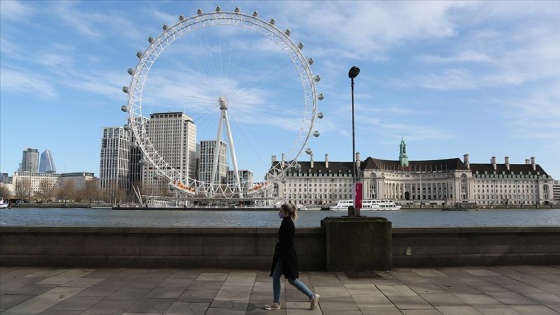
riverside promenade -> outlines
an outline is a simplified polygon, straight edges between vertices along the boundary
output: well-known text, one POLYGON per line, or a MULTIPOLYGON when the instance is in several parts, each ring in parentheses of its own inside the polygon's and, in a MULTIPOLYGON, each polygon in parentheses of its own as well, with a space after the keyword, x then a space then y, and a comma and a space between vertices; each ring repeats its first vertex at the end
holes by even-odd
POLYGON ((401 268, 373 273, 351 274, 340 272, 302 272, 300 277, 312 290, 321 295, 319 307, 311 312, 305 296, 284 281, 280 310, 272 311, 263 310, 262 306, 272 300, 272 284, 268 271, 223 269, 120 269, 0 267, 0 314, 57 314, 227 314, 351 314, 418 315, 513 314, 541 315, 560 314, 560 266, 522 266, 427 268, 423 269, 401 268))

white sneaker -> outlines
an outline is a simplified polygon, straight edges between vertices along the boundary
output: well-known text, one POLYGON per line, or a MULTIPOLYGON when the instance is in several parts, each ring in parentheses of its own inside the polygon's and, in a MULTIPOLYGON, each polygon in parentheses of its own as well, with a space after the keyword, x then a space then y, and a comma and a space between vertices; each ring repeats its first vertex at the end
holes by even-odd
POLYGON ((310 310, 314 310, 318 306, 320 295, 316 294, 315 294, 310 301, 310 310))
POLYGON ((281 303, 277 303, 273 302, 272 303, 264 306, 264 309, 267 310, 279 310, 281 309, 280 304, 281 303))

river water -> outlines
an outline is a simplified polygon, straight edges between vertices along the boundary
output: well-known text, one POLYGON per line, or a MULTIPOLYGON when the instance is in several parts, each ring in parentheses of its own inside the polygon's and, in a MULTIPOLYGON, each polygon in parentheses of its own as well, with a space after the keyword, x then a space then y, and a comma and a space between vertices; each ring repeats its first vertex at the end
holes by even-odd
MULTIPOLYGON (((146 210, 77 209, 59 209, 55 208, 45 209, 29 209, 20 208, 0 210, 0 226, 56 226, 101 227, 278 227, 280 223, 276 211, 250 211, 146 210)), ((497 209, 461 211, 443 211, 436 209, 402 209, 398 211, 361 211, 361 216, 376 217, 384 217, 391 221, 393 227, 484 227, 493 226, 497 227, 516 226, 526 227, 535 226, 560 226, 560 209, 497 209)), ((299 219, 296 223, 296 227, 319 227, 323 218, 348 215, 346 211, 323 211, 307 210, 299 212, 299 219)))

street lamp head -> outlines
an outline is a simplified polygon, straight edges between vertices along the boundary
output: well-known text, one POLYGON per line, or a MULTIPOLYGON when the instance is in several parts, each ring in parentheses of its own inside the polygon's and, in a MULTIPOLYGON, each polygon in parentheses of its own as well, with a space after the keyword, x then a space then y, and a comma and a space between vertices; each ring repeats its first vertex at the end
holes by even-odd
POLYGON ((349 78, 353 79, 358 76, 359 72, 360 74, 360 69, 356 66, 352 66, 354 67, 350 68, 348 75, 349 78))

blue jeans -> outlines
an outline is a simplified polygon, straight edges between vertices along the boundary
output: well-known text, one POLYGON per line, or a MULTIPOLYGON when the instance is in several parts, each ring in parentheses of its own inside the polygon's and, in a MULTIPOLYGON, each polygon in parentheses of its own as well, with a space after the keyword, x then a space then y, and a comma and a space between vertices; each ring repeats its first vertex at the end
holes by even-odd
MULTIPOLYGON (((278 259, 272 276, 273 278, 273 297, 275 303, 280 303, 280 295, 281 287, 280 278, 282 275, 282 266, 281 261, 282 260, 278 259)), ((296 288, 301 292, 305 294, 310 300, 315 294, 309 290, 301 280, 294 278, 287 278, 288 282, 296 288)))

